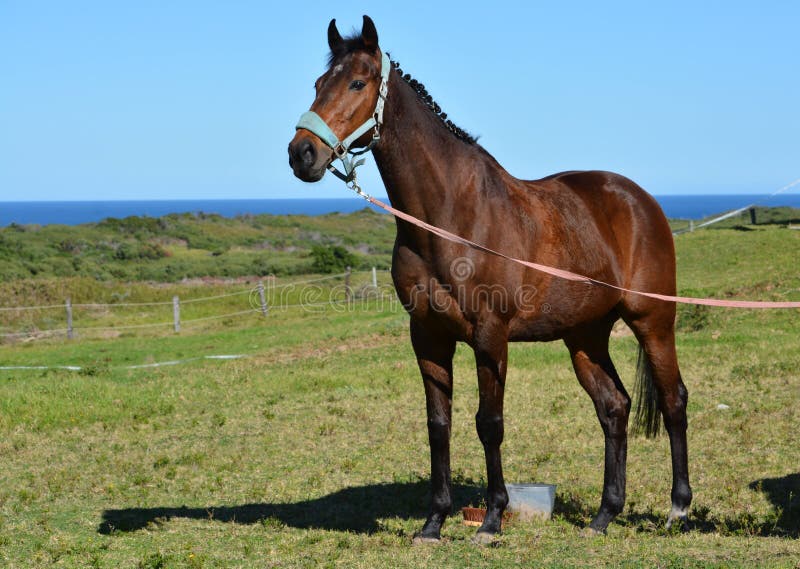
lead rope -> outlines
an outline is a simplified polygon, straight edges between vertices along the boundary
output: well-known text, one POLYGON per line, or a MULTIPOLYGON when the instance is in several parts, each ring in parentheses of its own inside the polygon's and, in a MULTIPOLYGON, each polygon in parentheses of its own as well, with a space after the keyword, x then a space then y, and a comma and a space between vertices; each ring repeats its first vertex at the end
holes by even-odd
POLYGON ((364 192, 358 183, 354 167, 350 180, 346 182, 347 187, 371 204, 384 210, 395 217, 410 223, 444 239, 493 255, 561 279, 614 289, 623 292, 656 299, 667 302, 720 307, 754 309, 800 309, 800 301, 782 301, 778 302, 738 300, 725 300, 710 298, 702 298, 675 296, 634 290, 605 282, 569 271, 516 258, 494 250, 458 235, 427 223, 417 218, 388 205, 364 192))
MULTIPOLYGON (((350 152, 349 145, 357 139, 356 133, 351 134, 344 142, 331 145, 337 158, 344 164, 346 174, 342 173, 331 164, 327 168, 345 183, 347 187, 369 203, 384 210, 397 218, 424 229, 442 238, 510 261, 561 279, 614 289, 619 291, 669 302, 698 305, 756 309, 779 308, 800 309, 800 301, 779 302, 757 301, 743 301, 673 296, 635 290, 608 283, 569 271, 512 257, 440 228, 429 224, 378 200, 363 191, 358 182, 356 169, 366 162, 364 158, 352 162, 347 156, 348 152, 353 155, 361 155, 373 149, 380 140, 380 128, 383 122, 383 111, 388 88, 388 71, 391 67, 387 56, 383 53, 382 78, 374 114, 369 121, 374 121, 373 139, 364 149, 350 152)), ((313 127, 309 129, 325 141, 325 137, 318 134, 313 127)), ((323 120, 322 125, 332 134, 323 120)), ((299 124, 298 128, 308 128, 299 124)))

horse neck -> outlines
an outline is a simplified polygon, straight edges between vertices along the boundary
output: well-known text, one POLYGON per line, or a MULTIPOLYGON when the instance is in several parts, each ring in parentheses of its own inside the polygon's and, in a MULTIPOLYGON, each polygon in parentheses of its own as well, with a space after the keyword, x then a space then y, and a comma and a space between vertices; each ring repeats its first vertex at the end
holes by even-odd
POLYGON ((480 169, 487 164, 485 159, 488 155, 481 151, 477 145, 470 145, 456 138, 421 102, 412 88, 394 72, 390 76, 389 89, 380 141, 373 152, 390 201, 394 207, 429 223, 451 230, 458 229, 459 213, 476 202, 476 180, 481 179, 480 169))

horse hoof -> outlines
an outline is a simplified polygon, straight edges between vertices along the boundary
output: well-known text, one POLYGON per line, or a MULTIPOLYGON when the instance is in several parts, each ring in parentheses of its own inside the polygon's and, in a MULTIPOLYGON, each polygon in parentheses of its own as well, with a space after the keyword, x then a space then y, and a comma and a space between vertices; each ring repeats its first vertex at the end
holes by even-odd
POLYGON ((688 521, 688 517, 684 516, 667 520, 666 527, 667 531, 675 531, 674 527, 675 525, 680 533, 688 533, 690 530, 689 522, 688 521))
POLYGON ((600 531, 589 526, 581 529, 580 536, 584 538, 590 538, 600 536, 605 536, 605 531, 600 531))
POLYGON ((683 533, 689 532, 688 512, 688 508, 678 508, 673 506, 668 517, 666 525, 666 530, 671 530, 673 526, 677 521, 678 530, 683 533))
POLYGON ((412 540, 412 546, 420 546, 432 544, 437 544, 441 543, 441 539, 433 537, 427 537, 419 535, 415 535, 412 540))
POLYGON ((486 532, 482 532, 478 531, 472 538, 472 543, 481 546, 489 546, 494 545, 497 541, 497 534, 486 532))

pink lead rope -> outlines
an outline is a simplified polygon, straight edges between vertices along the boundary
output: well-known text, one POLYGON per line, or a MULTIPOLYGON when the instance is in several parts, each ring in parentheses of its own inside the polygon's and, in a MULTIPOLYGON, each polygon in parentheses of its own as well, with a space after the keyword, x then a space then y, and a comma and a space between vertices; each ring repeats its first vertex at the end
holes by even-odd
POLYGON ((398 218, 408 222, 452 242, 462 244, 477 250, 506 259, 544 273, 568 280, 612 288, 624 292, 677 303, 723 307, 757 309, 796 308, 800 309, 800 301, 786 301, 780 302, 724 300, 705 298, 697 298, 665 295, 628 289, 607 283, 565 270, 523 260, 506 255, 440 228, 436 227, 416 218, 361 192, 359 187, 356 191, 369 202, 398 218))

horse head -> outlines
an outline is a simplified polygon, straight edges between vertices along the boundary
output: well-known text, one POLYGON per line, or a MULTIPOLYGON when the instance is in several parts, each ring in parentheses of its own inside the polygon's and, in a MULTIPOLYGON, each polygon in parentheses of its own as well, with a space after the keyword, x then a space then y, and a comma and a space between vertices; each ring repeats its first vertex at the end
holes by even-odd
POLYGON ((316 96, 309 110, 301 118, 295 135, 288 147, 290 165, 296 177, 307 182, 319 181, 334 159, 346 158, 349 149, 368 147, 378 139, 390 63, 378 47, 378 35, 373 21, 365 14, 361 34, 343 39, 336 27, 335 19, 330 22, 328 29, 328 42, 330 49, 328 68, 315 82, 316 96))

